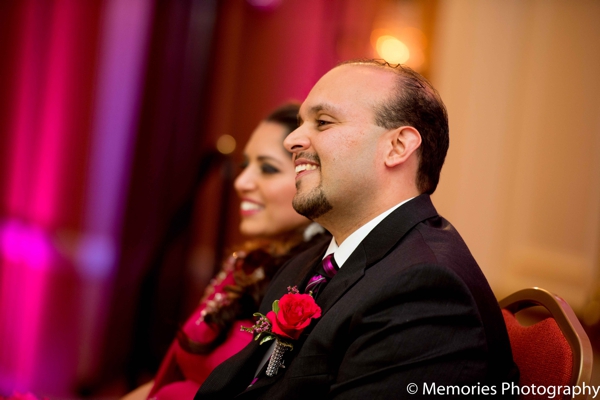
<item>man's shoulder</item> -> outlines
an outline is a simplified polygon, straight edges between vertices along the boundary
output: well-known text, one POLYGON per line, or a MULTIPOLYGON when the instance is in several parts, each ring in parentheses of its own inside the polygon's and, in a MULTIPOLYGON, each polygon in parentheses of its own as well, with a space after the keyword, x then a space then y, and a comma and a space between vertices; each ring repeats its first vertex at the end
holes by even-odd
POLYGON ((506 358, 502 353, 510 354, 510 349, 504 324, 496 298, 486 277, 459 233, 450 222, 438 215, 422 221, 409 232, 404 237, 382 262, 389 268, 401 268, 407 270, 412 270, 411 274, 421 277, 421 283, 427 284, 431 280, 440 279, 444 276, 452 277, 455 287, 462 287, 461 291, 471 297, 472 303, 480 317, 488 342, 494 347, 491 351, 492 357, 498 360, 506 358))
POLYGON ((471 289, 477 288, 479 292, 483 286, 488 298, 494 298, 490 287, 480 267, 460 234, 449 221, 437 215, 418 223, 406 234, 388 254, 383 263, 401 265, 406 268, 422 265, 434 265, 453 273, 471 289))
POLYGON ((404 205, 388 216, 372 233, 363 243, 368 258, 395 258, 399 253, 404 263, 433 263, 445 265, 454 265, 473 266, 477 265, 466 243, 452 224, 446 219, 438 214, 428 195, 420 195, 404 205))
POLYGON ((407 242, 411 241, 410 245, 420 248, 423 247, 428 250, 435 262, 445 265, 451 266, 453 265, 476 266, 477 264, 471 252, 462 237, 452 224, 443 217, 439 215, 423 221, 415 226, 414 231, 414 237, 408 237, 407 242))

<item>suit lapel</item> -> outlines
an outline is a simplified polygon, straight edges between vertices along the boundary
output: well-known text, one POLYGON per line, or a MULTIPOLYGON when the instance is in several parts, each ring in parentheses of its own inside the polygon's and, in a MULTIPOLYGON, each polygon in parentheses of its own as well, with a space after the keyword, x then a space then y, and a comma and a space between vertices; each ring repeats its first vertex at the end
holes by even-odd
MULTIPOLYGON (((258 311, 265 314, 272 309, 272 303, 288 293, 287 287, 296 285, 300 288, 304 287, 309 279, 314 273, 316 266, 320 262, 329 242, 325 242, 321 245, 317 245, 295 258, 288 264, 284 265, 283 269, 277 278, 269 288, 258 311)), ((253 385, 240 394, 240 397, 244 397, 246 393, 252 392, 257 389, 273 384, 283 376, 284 370, 281 370, 275 377, 268 377, 262 374, 259 380, 253 385)), ((259 346, 263 348, 261 354, 270 348, 270 342, 259 346)), ((301 343, 294 343, 294 353, 297 353, 301 347, 301 343)))
MULTIPOLYGON (((383 258, 401 239, 408 232, 417 224, 427 219, 438 215, 428 195, 421 195, 401 206, 384 219, 363 241, 352 254, 338 273, 324 288, 317 300, 323 315, 334 305, 336 301, 364 275, 365 270, 383 258)), ((260 312, 264 314, 271 310, 273 301, 280 298, 287 293, 287 287, 293 285, 303 288, 315 271, 316 266, 320 261, 329 243, 325 243, 310 250, 298 256, 286 265, 274 283, 269 289, 260 307, 260 312)), ((274 384, 285 374, 281 371, 274 377, 263 376, 251 387, 241 393, 240 398, 257 389, 274 384)), ((300 351, 304 340, 294 344, 293 357, 300 351)), ((310 334, 314 324, 310 325, 303 335, 310 334)))
POLYGON ((259 346, 258 342, 252 340, 246 347, 222 364, 218 365, 201 386, 194 399, 200 399, 213 396, 218 394, 219 398, 232 398, 237 394, 243 392, 254 376, 255 371, 261 358, 266 350, 265 346, 259 346))
POLYGON ((300 289, 304 288, 310 277, 312 276, 326 249, 329 244, 329 240, 320 245, 315 245, 314 247, 292 259, 289 263, 284 265, 282 271, 269 287, 259 308, 259 312, 265 314, 271 310, 273 302, 288 293, 287 287, 292 286, 296 286, 300 289))
POLYGON ((325 286, 318 299, 318 303, 322 309, 324 315, 346 291, 362 278, 366 270, 387 255, 404 236, 417 224, 427 219, 437 216, 437 213, 431 202, 429 195, 420 195, 395 210, 373 229, 365 238, 348 259, 335 277, 325 286))

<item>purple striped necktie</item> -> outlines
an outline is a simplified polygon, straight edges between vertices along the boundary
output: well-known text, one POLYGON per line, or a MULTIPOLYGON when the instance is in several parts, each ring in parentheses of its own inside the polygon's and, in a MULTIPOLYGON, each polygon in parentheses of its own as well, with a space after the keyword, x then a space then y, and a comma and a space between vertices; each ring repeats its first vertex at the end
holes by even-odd
POLYGON ((333 258, 333 253, 326 256, 322 261, 321 267, 314 276, 310 279, 304 291, 306 293, 312 292, 315 299, 319 292, 326 283, 337 274, 339 268, 335 265, 335 261, 333 258))

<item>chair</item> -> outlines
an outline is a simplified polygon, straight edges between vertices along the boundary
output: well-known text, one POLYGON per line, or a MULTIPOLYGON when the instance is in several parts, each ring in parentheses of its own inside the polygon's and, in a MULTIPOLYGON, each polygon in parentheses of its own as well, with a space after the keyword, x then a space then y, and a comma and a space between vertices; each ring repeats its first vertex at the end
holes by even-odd
MULTIPOLYGON (((587 335, 570 306, 560 297, 540 288, 535 287, 521 290, 508 296, 499 302, 506 323, 514 359, 520 371, 519 385, 531 387, 532 383, 538 386, 574 386, 583 387, 584 383, 589 386, 591 375, 593 359, 593 351, 587 335), (543 306, 551 315, 529 326, 523 326, 514 315, 520 311, 534 306, 543 306)), ((521 399, 547 399, 547 395, 540 396, 533 393, 521 393, 521 399)), ((581 393, 573 398, 583 400, 588 398, 588 393, 581 393)), ((564 396, 564 400, 572 397, 564 396)))

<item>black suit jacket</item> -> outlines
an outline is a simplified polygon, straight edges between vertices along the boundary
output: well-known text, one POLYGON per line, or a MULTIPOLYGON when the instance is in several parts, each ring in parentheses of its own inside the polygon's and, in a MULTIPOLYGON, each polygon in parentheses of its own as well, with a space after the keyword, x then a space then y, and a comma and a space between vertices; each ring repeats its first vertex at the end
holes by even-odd
MULTIPOLYGON (((251 387, 247 388, 268 345, 260 345, 254 341, 239 353, 216 368, 197 393, 195 400, 232 398, 249 399, 310 399, 323 398, 368 399, 458 397, 478 398, 511 394, 502 392, 502 382, 511 382, 517 378, 505 325, 497 302, 484 276, 457 231, 444 219, 438 215, 428 195, 421 195, 398 208, 380 223, 362 242, 331 281, 322 290, 316 301, 322 309, 322 316, 311 324, 294 345, 294 350, 287 356, 284 368, 273 378, 264 376, 251 387), (417 394, 408 394, 409 384, 416 384, 417 394)), ((269 311, 274 300, 281 298, 290 285, 304 286, 320 261, 327 247, 324 243, 306 251, 286 264, 273 281, 260 308, 263 314, 269 311)))

